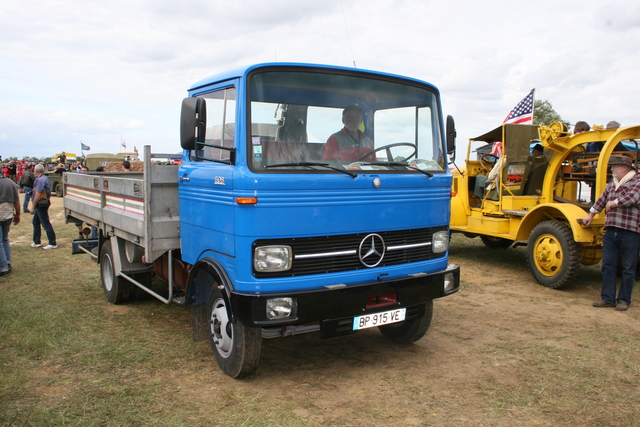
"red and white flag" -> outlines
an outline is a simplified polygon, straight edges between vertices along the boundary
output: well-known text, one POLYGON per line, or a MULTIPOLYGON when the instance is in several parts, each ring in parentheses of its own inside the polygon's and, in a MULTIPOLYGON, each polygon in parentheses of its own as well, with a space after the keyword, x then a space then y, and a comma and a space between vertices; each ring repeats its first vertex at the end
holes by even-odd
POLYGON ((532 124, 533 120, 534 98, 534 94, 535 88, 530 91, 530 92, 527 96, 520 101, 511 111, 505 119, 503 123, 518 124, 532 124))
POLYGON ((121 146, 123 151, 126 151, 126 143, 121 135, 121 146))

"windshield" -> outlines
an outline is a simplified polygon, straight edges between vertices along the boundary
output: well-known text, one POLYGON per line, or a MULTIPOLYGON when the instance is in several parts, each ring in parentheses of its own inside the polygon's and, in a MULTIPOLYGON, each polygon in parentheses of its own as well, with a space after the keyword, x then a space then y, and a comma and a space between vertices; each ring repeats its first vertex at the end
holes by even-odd
POLYGON ((428 87, 389 79, 302 71, 269 71, 254 74, 250 81, 250 136, 248 141, 251 167, 255 172, 337 173, 344 170, 359 173, 373 170, 385 173, 416 173, 416 170, 438 173, 446 169, 446 158, 443 154, 436 93, 428 87))

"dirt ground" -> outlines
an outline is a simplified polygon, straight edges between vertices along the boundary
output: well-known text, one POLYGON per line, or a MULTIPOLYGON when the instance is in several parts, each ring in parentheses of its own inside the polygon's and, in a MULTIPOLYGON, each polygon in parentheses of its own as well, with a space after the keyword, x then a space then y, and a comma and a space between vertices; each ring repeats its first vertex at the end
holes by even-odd
MULTIPOLYGON (((375 328, 352 335, 324 340, 314 334, 264 341, 260 365, 255 375, 243 381, 232 380, 219 371, 207 342, 198 342, 195 356, 171 372, 152 372, 148 376, 160 378, 167 388, 176 388, 175 402, 201 402, 204 407, 220 400, 221 394, 228 396, 227 405, 234 411, 250 411, 251 405, 267 403, 267 413, 284 411, 297 422, 288 425, 336 426, 431 425, 463 426, 566 425, 596 426, 605 425, 639 425, 640 404, 634 396, 639 396, 640 354, 628 345, 640 339, 640 306, 632 305, 627 312, 592 308, 591 303, 599 299, 600 280, 598 266, 583 268, 574 284, 562 290, 553 290, 537 284, 527 269, 525 248, 502 250, 486 249, 479 240, 453 235, 451 261, 461 265, 462 285, 458 293, 435 301, 433 322, 427 335, 415 344, 405 346, 389 343, 375 328), (629 400, 609 406, 621 396, 628 396, 629 400), (601 390, 599 383, 606 384, 606 390, 601 390)), ((170 321, 158 319, 151 327, 189 336, 190 312, 186 309, 173 313, 170 321)), ((105 313, 116 315, 139 308, 124 306, 105 306, 105 313)), ((59 214, 55 219, 60 225, 63 221, 59 214)), ((88 260, 89 268, 98 268, 88 260)))
MULTIPOLYGON (((556 360, 581 357, 583 346, 599 345, 591 341, 590 329, 624 331, 637 340, 640 327, 640 309, 634 307, 625 313, 593 308, 590 304, 599 298, 599 266, 584 268, 573 286, 563 290, 554 290, 538 285, 526 268, 526 249, 488 250, 476 239, 472 241, 461 236, 454 238, 451 259, 462 267, 462 289, 456 294, 436 301, 432 326, 426 337, 409 347, 390 344, 375 329, 332 340, 321 340, 317 337, 304 336, 266 342, 256 378, 235 385, 241 389, 250 384, 271 384, 270 394, 275 399, 302 399, 307 404, 296 411, 296 415, 319 425, 383 425, 386 416, 390 425, 490 425, 494 426, 537 425, 635 425, 633 415, 615 420, 600 417, 600 411, 589 414, 590 406, 600 406, 607 397, 593 395, 591 387, 580 383, 581 372, 567 376, 555 371, 567 367, 566 359, 558 368, 556 360), (486 256, 486 261, 478 262, 478 252, 486 256), (563 382, 574 377, 576 384, 563 382)), ((632 360, 633 372, 637 374, 640 361, 636 355, 632 360)), ((635 382, 629 390, 637 395, 640 390, 635 382)), ((589 360, 582 370, 593 369, 589 360)), ((629 409, 631 414, 637 414, 637 406, 629 409)))
MULTIPOLYGON (((223 380, 221 388, 243 394, 263 390, 257 397, 272 402, 275 409, 285 401, 295 407, 291 414, 309 425, 354 426, 402 425, 411 426, 442 425, 473 426, 556 425, 636 425, 639 405, 611 408, 621 412, 612 420, 599 410, 591 412, 592 407, 600 408, 616 395, 599 395, 598 378, 622 378, 621 393, 640 394, 636 381, 640 359, 637 354, 629 358, 620 373, 600 369, 598 359, 616 350, 615 343, 599 343, 592 333, 623 332, 623 338, 639 339, 640 309, 633 307, 625 313, 591 307, 591 303, 599 298, 599 266, 584 268, 574 285, 565 290, 554 290, 538 285, 526 268, 526 249, 488 250, 478 240, 468 247, 469 240, 461 237, 454 239, 451 259, 462 267, 462 288, 457 294, 435 301, 433 324, 426 337, 409 347, 390 343, 375 329, 325 341, 313 334, 264 342, 260 366, 255 376, 243 381, 223 380), (487 255, 487 261, 477 261, 479 252, 487 255), (573 373, 572 360, 580 361, 573 373)), ((183 385, 187 388, 196 385, 197 381, 183 385)))

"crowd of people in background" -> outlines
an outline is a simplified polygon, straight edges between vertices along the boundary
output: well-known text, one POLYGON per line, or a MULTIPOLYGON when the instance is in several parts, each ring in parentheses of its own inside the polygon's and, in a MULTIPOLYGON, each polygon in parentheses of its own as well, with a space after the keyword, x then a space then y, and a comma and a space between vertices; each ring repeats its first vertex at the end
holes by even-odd
MULTIPOLYGON (((13 160, 2 162, 1 156, 2 172, 0 179, 0 277, 7 276, 11 273, 11 250, 9 240, 10 226, 19 224, 22 213, 31 213, 33 230, 31 247, 49 250, 58 249, 56 234, 51 223, 48 210, 51 205, 51 183, 46 173, 46 168, 56 174, 70 171, 79 172, 89 172, 87 166, 78 161, 68 162, 64 153, 58 159, 59 163, 54 167, 47 168, 44 163, 26 160, 13 160), (47 238, 47 244, 42 246, 42 232, 43 228, 47 238), (21 203, 19 194, 23 194, 23 199, 21 203)), ((131 171, 131 163, 125 160, 121 165, 124 171, 131 171)), ((94 239, 97 235, 97 230, 93 226, 91 234, 94 239)), ((79 237, 84 238, 81 232, 83 223, 77 224, 80 232, 79 237)), ((100 166, 96 169, 97 172, 104 171, 104 167, 100 166)))

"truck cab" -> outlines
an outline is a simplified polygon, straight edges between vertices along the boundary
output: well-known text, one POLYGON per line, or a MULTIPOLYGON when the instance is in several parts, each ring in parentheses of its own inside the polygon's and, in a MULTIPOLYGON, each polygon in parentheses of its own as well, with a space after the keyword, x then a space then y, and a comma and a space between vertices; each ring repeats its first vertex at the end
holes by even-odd
MULTIPOLYGON (((264 64, 205 79, 193 85, 182 109, 182 146, 185 152, 179 172, 181 259, 194 266, 189 276, 209 275, 208 280, 192 283, 187 293, 188 304, 210 304, 205 321, 215 325, 230 305, 233 321, 250 328, 261 327, 265 338, 316 330, 327 336, 354 331, 354 317, 384 312, 391 316, 396 308, 407 308, 406 321, 386 326, 387 335, 408 343, 423 336, 431 317, 432 300, 458 290, 458 269, 448 265, 448 229, 451 176, 447 164, 445 139, 438 90, 427 83, 391 75, 334 67, 319 67, 289 64, 264 64), (343 128, 342 111, 356 104, 363 114, 359 130, 374 146, 360 148, 344 158, 327 158, 325 142, 343 128)), ((212 345, 219 350, 228 336, 213 334, 212 345)))

